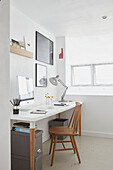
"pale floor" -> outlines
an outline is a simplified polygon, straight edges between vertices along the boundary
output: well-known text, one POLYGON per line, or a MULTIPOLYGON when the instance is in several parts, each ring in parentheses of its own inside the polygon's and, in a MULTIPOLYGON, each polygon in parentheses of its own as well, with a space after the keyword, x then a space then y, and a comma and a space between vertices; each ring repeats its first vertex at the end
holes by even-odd
MULTIPOLYGON (((113 170, 113 139, 102 138, 92 137, 80 136, 82 137, 76 137, 76 139, 78 146, 81 158, 82 163, 80 165, 78 162, 76 155, 74 155, 73 151, 69 151, 55 152, 55 157, 53 167, 50 166, 51 159, 51 155, 48 155, 50 143, 50 140, 44 143, 43 146, 43 170, 113 170)), ((62 146, 61 144, 57 144, 57 148, 62 146)), ((68 146, 71 146, 69 143, 68 146)))

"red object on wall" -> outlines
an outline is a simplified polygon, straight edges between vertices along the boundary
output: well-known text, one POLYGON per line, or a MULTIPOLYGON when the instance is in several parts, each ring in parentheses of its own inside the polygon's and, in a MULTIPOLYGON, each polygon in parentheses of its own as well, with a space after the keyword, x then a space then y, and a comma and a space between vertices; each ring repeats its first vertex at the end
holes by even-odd
POLYGON ((59 55, 59 59, 63 59, 63 48, 61 48, 61 53, 59 55))

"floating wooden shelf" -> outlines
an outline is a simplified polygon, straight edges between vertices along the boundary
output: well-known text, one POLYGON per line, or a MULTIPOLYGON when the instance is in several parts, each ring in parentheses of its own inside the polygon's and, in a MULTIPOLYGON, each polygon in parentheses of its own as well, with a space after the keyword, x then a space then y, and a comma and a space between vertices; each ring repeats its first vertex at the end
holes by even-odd
POLYGON ((19 55, 30 58, 32 59, 33 57, 33 53, 29 51, 19 48, 18 48, 14 46, 10 45, 10 52, 15 54, 19 55))

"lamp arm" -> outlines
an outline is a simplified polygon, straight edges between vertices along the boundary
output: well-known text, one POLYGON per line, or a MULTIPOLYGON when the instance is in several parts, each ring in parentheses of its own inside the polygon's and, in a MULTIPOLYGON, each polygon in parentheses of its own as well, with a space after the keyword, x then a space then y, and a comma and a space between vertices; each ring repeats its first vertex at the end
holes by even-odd
POLYGON ((66 92, 68 88, 67 87, 61 97, 61 101, 64 101, 64 98, 66 94, 66 92))
POLYGON ((58 79, 59 82, 67 89, 69 88, 63 83, 61 79, 58 79))
POLYGON ((66 94, 66 92, 68 88, 62 81, 63 80, 59 79, 58 80, 65 88, 65 90, 61 97, 61 100, 62 102, 65 101, 64 98, 66 94))

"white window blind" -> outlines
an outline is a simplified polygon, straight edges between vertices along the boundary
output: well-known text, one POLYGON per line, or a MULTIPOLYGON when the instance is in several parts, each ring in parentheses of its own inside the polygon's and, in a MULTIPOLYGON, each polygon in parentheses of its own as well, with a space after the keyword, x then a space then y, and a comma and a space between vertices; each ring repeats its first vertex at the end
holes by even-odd
POLYGON ((83 65, 79 65, 71 66, 71 82, 72 86, 113 86, 113 63, 107 64, 108 63, 104 64, 99 64, 83 65))
POLYGON ((113 85, 113 64, 104 64, 106 65, 102 64, 104 65, 96 65, 95 68, 95 85, 113 85))
POLYGON ((72 70, 72 86, 77 86, 77 85, 79 86, 82 85, 80 86, 84 85, 82 86, 91 85, 91 70, 90 66, 75 66, 77 67, 73 67, 72 70))

